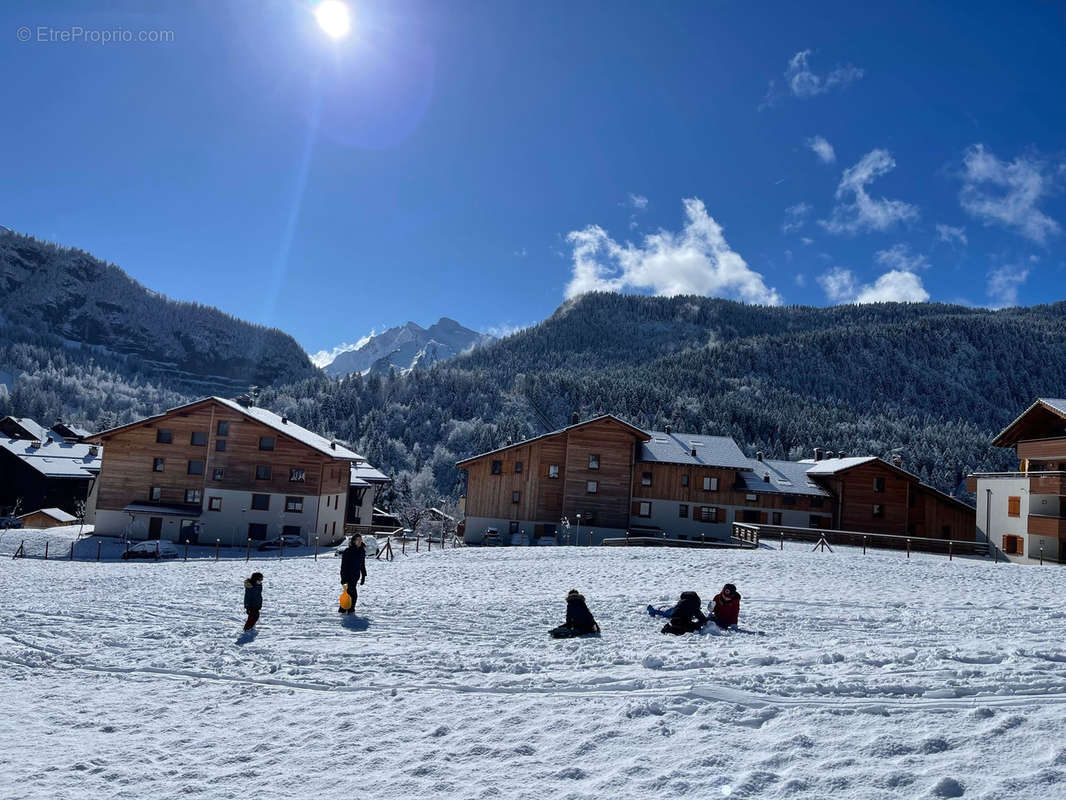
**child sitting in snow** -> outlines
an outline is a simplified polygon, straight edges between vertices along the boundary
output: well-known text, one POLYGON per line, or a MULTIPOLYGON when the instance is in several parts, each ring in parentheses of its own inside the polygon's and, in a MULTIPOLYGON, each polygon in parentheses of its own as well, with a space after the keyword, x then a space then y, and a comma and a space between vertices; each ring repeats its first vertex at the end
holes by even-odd
POLYGON ((715 595, 709 609, 712 615, 712 619, 719 628, 727 628, 738 624, 739 611, 741 597, 733 584, 727 582, 719 594, 715 595))
POLYGON ((244 606, 247 612, 247 620, 244 626, 244 631, 248 631, 254 628, 259 618, 262 605, 262 592, 263 574, 255 571, 249 578, 244 580, 244 606))
POLYGON ((662 629, 662 633, 667 634, 682 635, 689 632, 699 631, 708 620, 701 610, 701 601, 698 594, 690 591, 681 592, 679 600, 669 615, 669 621, 662 629))
POLYGON ((600 631, 599 627, 587 606, 585 599, 576 589, 571 589, 566 598, 567 603, 566 620, 565 624, 554 629, 550 633, 553 638, 570 638, 590 634, 598 634, 600 631))

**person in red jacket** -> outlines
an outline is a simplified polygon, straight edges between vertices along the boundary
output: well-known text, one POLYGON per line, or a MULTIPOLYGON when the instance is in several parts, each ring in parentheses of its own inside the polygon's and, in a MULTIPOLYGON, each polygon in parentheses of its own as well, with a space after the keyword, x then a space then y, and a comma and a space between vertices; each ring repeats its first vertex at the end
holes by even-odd
POLYGON ((712 619, 719 628, 727 628, 738 624, 741 595, 737 591, 734 584, 725 584, 721 592, 714 597, 710 608, 712 619))

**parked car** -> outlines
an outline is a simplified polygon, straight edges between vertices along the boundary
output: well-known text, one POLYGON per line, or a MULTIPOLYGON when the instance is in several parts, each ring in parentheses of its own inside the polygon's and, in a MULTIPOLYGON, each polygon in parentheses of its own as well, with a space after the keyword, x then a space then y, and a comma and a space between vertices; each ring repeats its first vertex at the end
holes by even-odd
POLYGON ((122 560, 141 559, 165 559, 178 558, 179 552, 175 544, 168 540, 150 540, 131 545, 122 555, 122 560))
POLYGON ((286 534, 276 538, 262 542, 257 548, 259 551, 278 550, 283 547, 288 548, 303 547, 304 543, 301 537, 291 534, 286 534))
POLYGON ((495 528, 487 528, 483 540, 483 544, 486 546, 499 546, 501 543, 501 539, 499 530, 495 528))
POLYGON ((0 530, 15 529, 23 529, 23 521, 17 517, 11 516, 0 516, 0 530))
POLYGON ((378 540, 375 536, 367 535, 362 537, 366 550, 366 554, 369 558, 377 555, 379 548, 378 540))

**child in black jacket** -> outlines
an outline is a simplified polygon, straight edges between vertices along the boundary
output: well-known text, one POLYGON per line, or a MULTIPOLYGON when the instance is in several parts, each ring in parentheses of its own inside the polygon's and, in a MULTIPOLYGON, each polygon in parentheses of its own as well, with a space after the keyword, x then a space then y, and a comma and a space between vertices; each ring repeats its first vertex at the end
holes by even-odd
POLYGON ((262 589, 263 577, 262 573, 256 572, 244 581, 244 606, 247 612, 247 619, 243 630, 248 631, 254 628, 259 618, 262 605, 262 589))
POLYGON ((553 638, 570 638, 590 634, 598 634, 600 629, 589 609, 584 598, 576 589, 571 589, 567 596, 567 607, 565 624, 554 629, 550 632, 553 638))

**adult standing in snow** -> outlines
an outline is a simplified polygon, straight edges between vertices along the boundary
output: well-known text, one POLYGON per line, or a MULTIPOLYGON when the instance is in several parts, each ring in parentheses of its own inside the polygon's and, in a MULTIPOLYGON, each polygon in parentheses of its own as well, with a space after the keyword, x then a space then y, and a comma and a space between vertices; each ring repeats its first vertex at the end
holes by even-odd
POLYGON ((356 534, 351 537, 348 547, 342 553, 340 572, 342 585, 345 585, 352 602, 348 609, 340 608, 339 613, 354 613, 357 597, 357 584, 365 583, 366 571, 366 548, 361 535, 356 534))
POLYGON ((701 629, 708 619, 701 610, 701 600, 697 592, 685 591, 680 594, 679 601, 671 613, 669 621, 662 629, 662 633, 667 634, 681 635, 701 629))
POLYGON ((741 597, 732 583, 726 583, 720 593, 714 596, 710 609, 713 621, 720 629, 738 625, 740 603, 741 597))
POLYGON ((260 615, 262 604, 262 593, 263 573, 255 572, 249 578, 244 580, 244 604, 247 614, 247 619, 243 629, 248 632, 255 627, 260 615))
POLYGON ((566 598, 567 603, 566 620, 565 624, 552 630, 551 635, 555 638, 568 638, 601 632, 599 627, 587 605, 584 597, 575 589, 571 589, 566 598))

